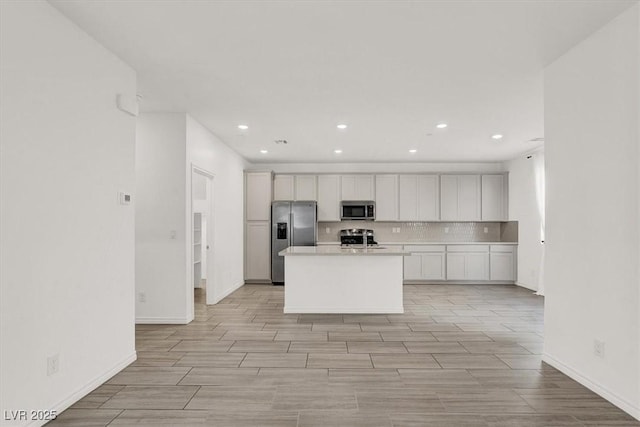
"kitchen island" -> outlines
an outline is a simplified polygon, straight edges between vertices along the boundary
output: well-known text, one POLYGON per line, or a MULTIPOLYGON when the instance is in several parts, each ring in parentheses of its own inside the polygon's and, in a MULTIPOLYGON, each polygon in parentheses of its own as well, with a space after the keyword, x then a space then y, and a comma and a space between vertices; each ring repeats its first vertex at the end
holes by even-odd
POLYGON ((399 247, 348 248, 331 246, 291 246, 279 252, 285 259, 284 313, 403 313, 403 256, 410 254, 399 247))

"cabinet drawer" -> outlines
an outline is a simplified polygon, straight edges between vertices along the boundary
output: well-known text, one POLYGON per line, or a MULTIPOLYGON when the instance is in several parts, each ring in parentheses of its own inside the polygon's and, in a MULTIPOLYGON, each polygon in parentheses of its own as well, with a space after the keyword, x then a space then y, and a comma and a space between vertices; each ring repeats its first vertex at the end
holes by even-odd
POLYGON ((446 245, 405 245, 403 250, 410 251, 413 253, 420 252, 445 252, 446 245))
POLYGON ((493 252, 509 253, 513 253, 514 251, 515 246, 511 245, 490 245, 490 251, 493 252))
POLYGON ((489 252, 489 245, 447 245, 446 248, 447 252, 489 252))

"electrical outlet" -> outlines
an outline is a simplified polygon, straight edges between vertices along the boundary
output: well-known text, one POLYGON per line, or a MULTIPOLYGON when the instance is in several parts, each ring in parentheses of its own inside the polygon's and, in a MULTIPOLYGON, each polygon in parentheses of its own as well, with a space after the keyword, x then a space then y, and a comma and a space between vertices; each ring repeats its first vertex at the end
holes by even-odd
POLYGON ((488 227, 484 227, 484 233, 487 234, 488 232, 488 227))
POLYGON ((141 303, 145 303, 146 301, 146 293, 144 292, 139 292, 138 295, 138 301, 141 303))
POLYGON ((603 358, 605 357, 605 343, 596 339, 595 341, 594 339, 594 355, 598 357, 603 358))
POLYGON ((326 227, 325 229, 325 233, 328 234, 332 233, 331 232, 331 231, 330 227, 326 227))
POLYGON ((172 239, 172 240, 177 238, 177 231, 175 230, 170 230, 170 239, 172 239))
POLYGON ((444 229, 444 233, 447 234, 449 233, 449 227, 445 227, 444 229))
POLYGON ((51 376, 59 371, 59 354, 55 354, 47 358, 47 376, 51 376))

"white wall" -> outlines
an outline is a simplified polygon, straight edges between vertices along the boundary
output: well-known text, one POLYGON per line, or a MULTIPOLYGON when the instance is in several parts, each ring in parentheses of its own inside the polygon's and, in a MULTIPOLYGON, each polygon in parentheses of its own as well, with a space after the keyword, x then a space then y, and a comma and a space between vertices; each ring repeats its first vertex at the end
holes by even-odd
POLYGON ((170 113, 141 114, 138 118, 136 137, 136 178, 137 182, 136 223, 136 322, 141 323, 187 323, 192 319, 184 303, 187 298, 187 291, 184 285, 190 270, 185 267, 185 261, 191 261, 189 252, 185 253, 185 245, 190 234, 185 229, 186 216, 185 209, 187 179, 185 177, 186 145, 186 114, 170 113))
POLYGON ((265 170, 277 173, 399 173, 460 172, 478 173, 485 172, 501 172, 505 171, 503 163, 495 163, 488 162, 486 163, 267 163, 252 163, 249 169, 257 171, 265 170))
MULTIPOLYGON (((210 243, 214 262, 207 265, 207 303, 213 304, 239 287, 244 283, 243 274, 244 263, 243 234, 244 169, 248 166, 247 162, 194 119, 187 115, 187 156, 186 173, 190 178, 192 165, 208 171, 214 175, 213 184, 213 221, 211 235, 213 239, 210 243)), ((187 229, 191 229, 191 216, 187 215, 187 229)), ((187 194, 191 194, 190 180, 187 180, 187 194)), ((188 240, 187 248, 191 247, 192 241, 188 240)), ((189 202, 186 209, 190 209, 189 202)))
POLYGON ((518 250, 517 273, 517 284, 532 290, 538 290, 543 250, 540 240, 541 217, 537 202, 536 190, 536 182, 534 170, 535 157, 544 156, 542 150, 528 155, 522 155, 505 163, 505 167, 509 172, 509 220, 518 221, 518 250))
POLYGON ((15 422, 4 420, 4 411, 40 409, 60 411, 93 389, 135 359, 134 338, 134 205, 124 206, 118 203, 118 191, 133 192, 135 184, 134 165, 135 118, 116 109, 116 94, 136 95, 135 72, 44 1, 0 2, 1 123, 1 235, 0 409, 3 413, 3 425, 26 425, 27 421, 15 422), (47 357, 59 354, 59 372, 47 377, 47 357))
POLYGON ((635 5, 545 69, 545 145, 547 188, 545 283, 545 360, 567 373, 640 419, 640 277, 638 265, 640 250, 640 179, 639 132, 640 76, 640 7, 635 5), (595 357, 593 349, 595 338, 605 342, 605 358, 595 357))

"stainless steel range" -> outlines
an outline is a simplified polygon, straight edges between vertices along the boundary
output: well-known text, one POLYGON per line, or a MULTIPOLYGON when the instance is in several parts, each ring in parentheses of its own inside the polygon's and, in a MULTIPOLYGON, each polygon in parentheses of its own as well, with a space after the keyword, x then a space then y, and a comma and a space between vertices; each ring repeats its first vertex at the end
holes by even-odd
POLYGON ((357 247, 374 246, 378 244, 374 239, 374 234, 373 230, 369 229, 361 229, 356 228, 352 229, 344 229, 340 231, 340 241, 342 247, 357 247))

